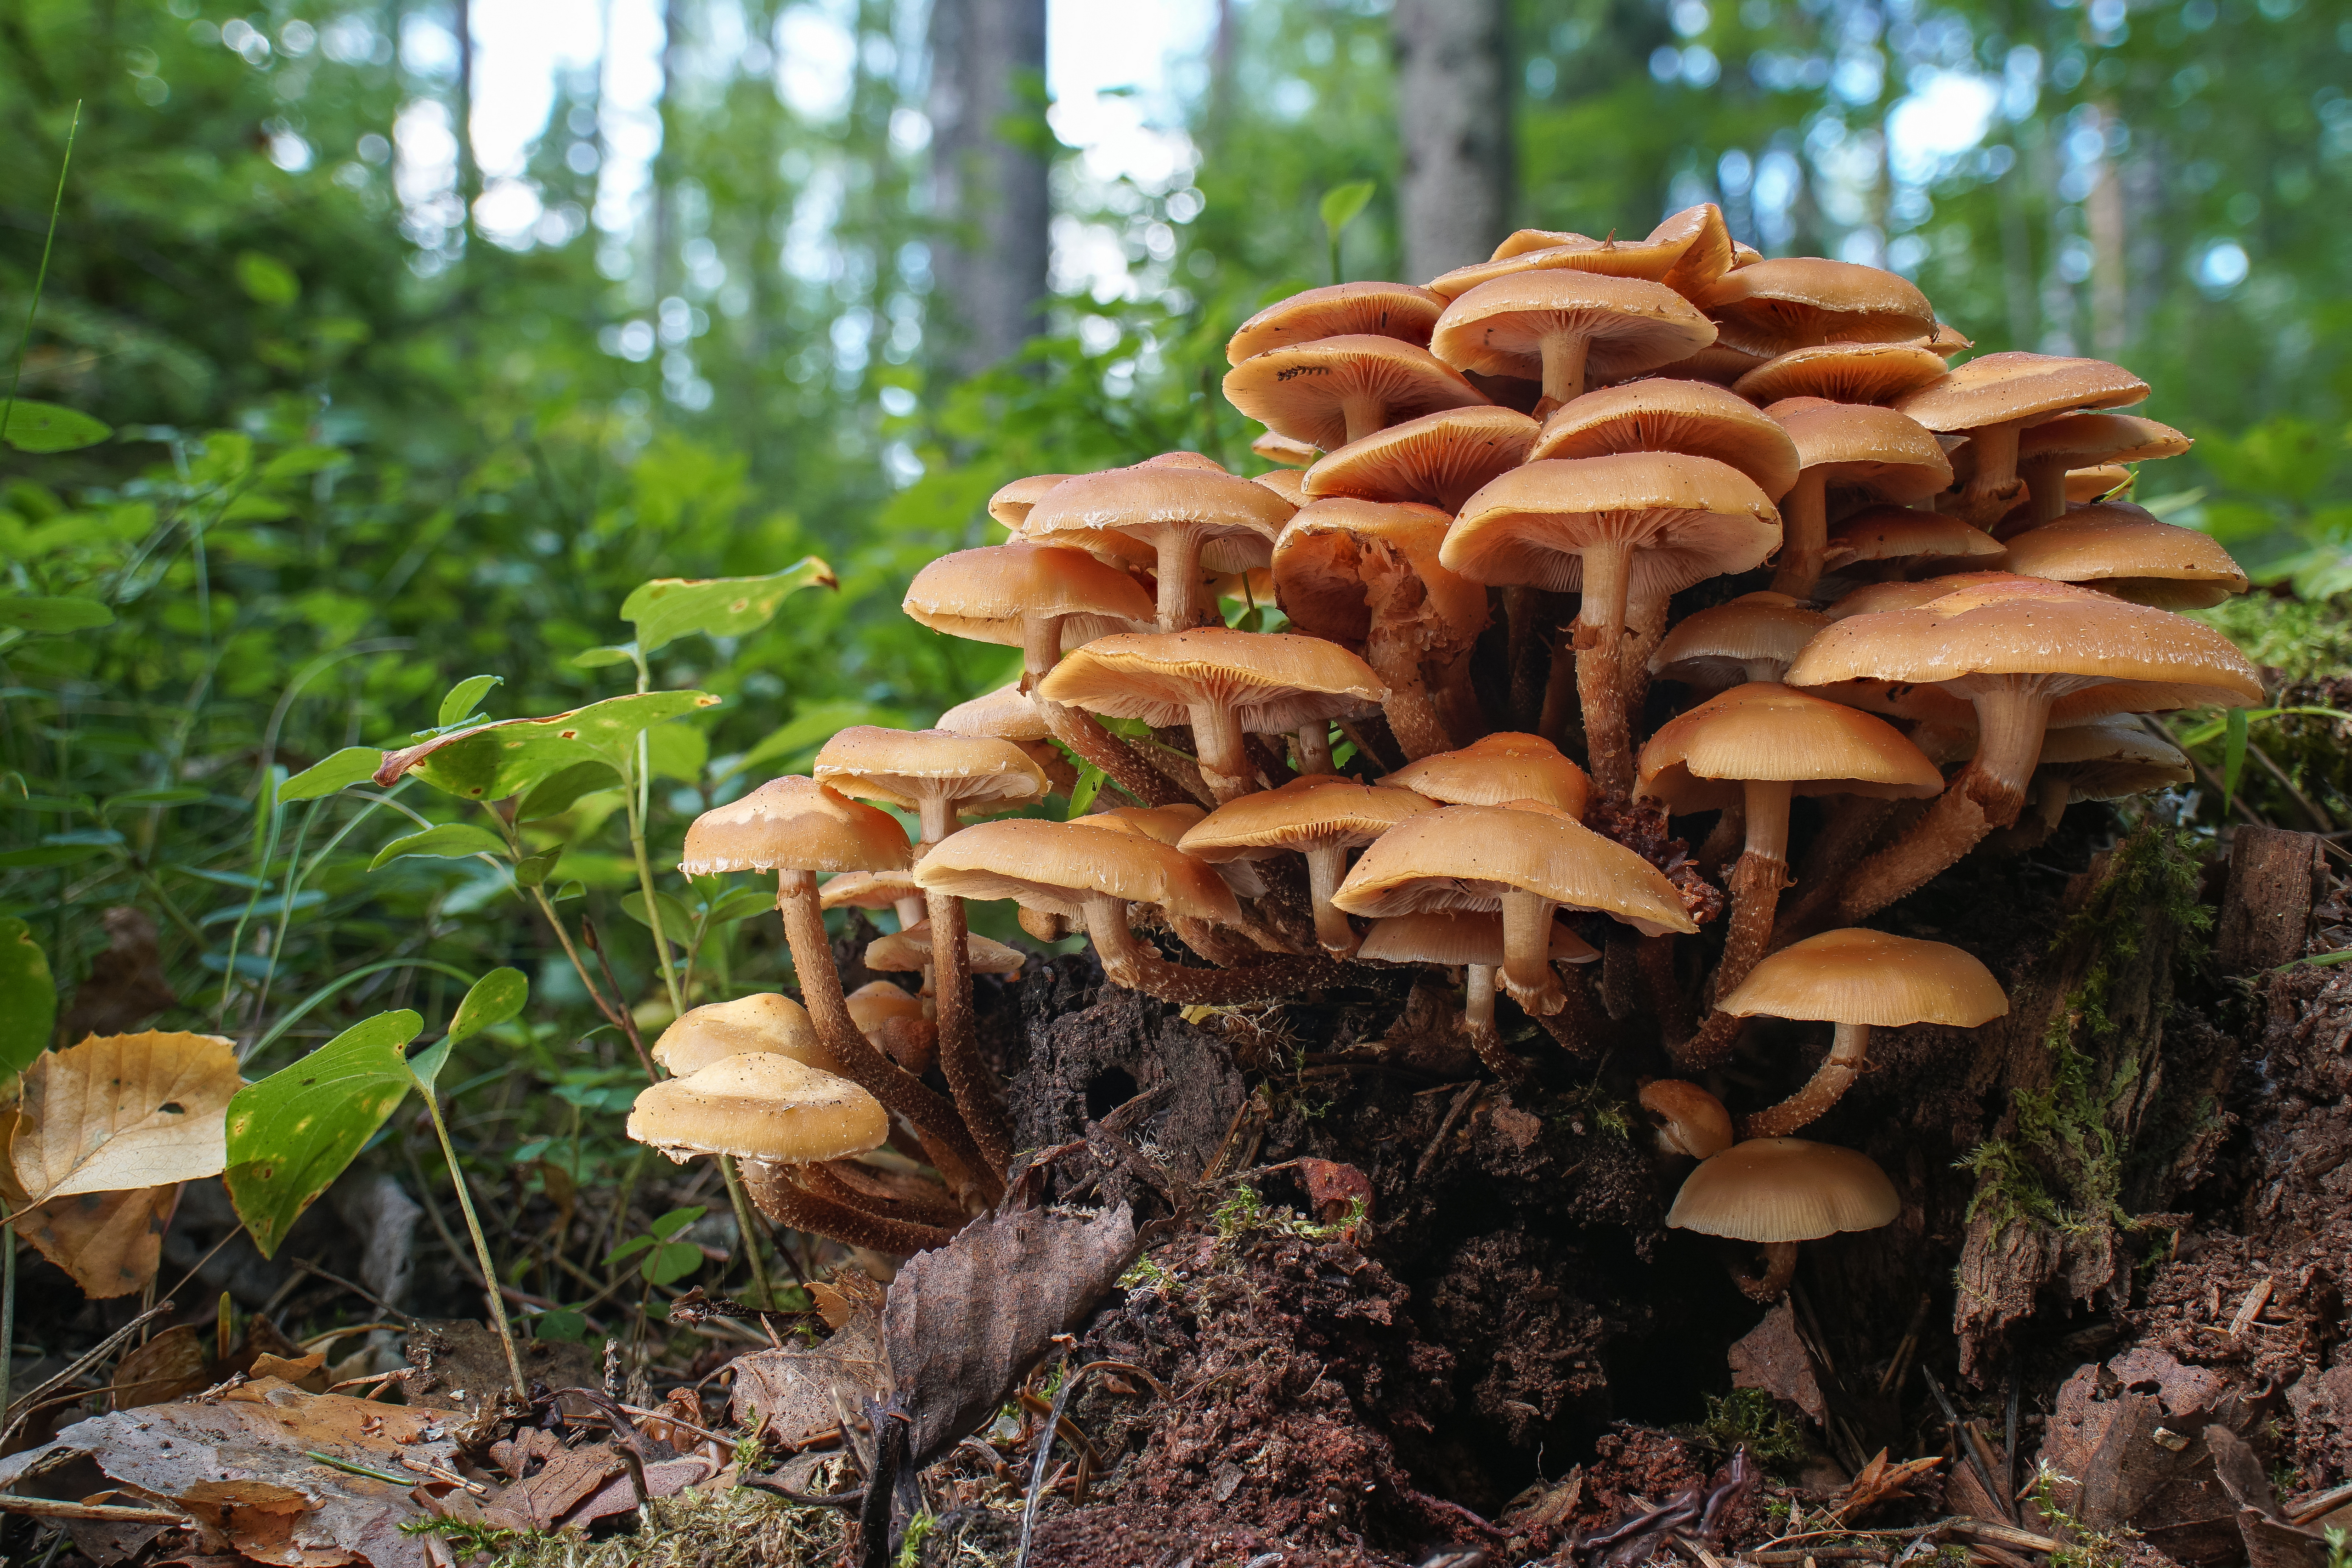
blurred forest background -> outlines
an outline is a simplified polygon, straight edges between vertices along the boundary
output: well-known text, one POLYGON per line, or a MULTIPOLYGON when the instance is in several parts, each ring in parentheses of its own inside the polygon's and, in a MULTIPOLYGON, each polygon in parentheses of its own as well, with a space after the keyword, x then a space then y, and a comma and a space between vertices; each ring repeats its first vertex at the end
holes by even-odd
MULTIPOLYGON (((543 1005, 499 1033, 462 1134, 526 1186, 563 1118, 594 1110, 593 1158, 628 1158, 616 1135, 635 1070, 500 863, 483 857, 370 861, 382 843, 465 809, 413 784, 283 804, 274 784, 345 747, 401 745, 464 677, 499 678, 479 706, 496 718, 553 712, 627 689, 626 670, 575 657, 626 636, 618 606, 646 578, 768 573, 818 553, 840 576, 744 637, 675 641, 653 660, 653 683, 725 699, 659 731, 650 836, 659 867, 697 810, 795 766, 844 722, 918 722, 1012 676, 1019 659, 920 630, 898 614, 905 580, 935 554, 995 539, 981 503, 1004 479, 1195 447, 1250 472, 1249 428, 1216 395, 1225 336, 1263 302, 1342 274, 1422 280, 1522 225, 1642 235, 1665 212, 1708 200, 1765 253, 1836 256, 1902 269, 1977 343, 2111 357, 2159 389, 2144 411, 2193 433, 2196 451, 2144 474, 2140 500, 2220 535, 2275 591, 2219 613, 2262 660, 2304 678, 2352 667, 2340 596, 2352 588, 2352 20, 2318 0, 1185 0, 1188 49, 1140 92, 1051 100, 1044 0, 511 0, 571 49, 543 124, 512 157, 477 146, 478 36, 518 20, 499 0, 0 0, 0 322, 29 325, 19 390, 103 420, 112 438, 53 455, 0 449, 0 546, 11 594, 100 600, 113 624, 61 636, 0 616, 1 912, 26 919, 68 997, 96 960, 148 985, 146 1017, 268 1041, 249 1077, 367 1010, 414 1004, 437 1023, 471 974, 515 963, 543 1005), (1371 200, 1335 242, 1319 216, 1326 193, 1362 181, 1371 200), (1120 166, 1077 142, 1108 120, 1151 155, 1120 166), (38 310, 32 295, 76 105, 79 119, 38 310), (530 1056, 555 1102, 497 1085, 513 1054, 530 1056)), ((614 790, 574 802, 553 837, 634 1001, 658 997, 614 790)), ((2340 829, 2347 782, 2304 772, 2287 719, 2256 719, 2238 800, 2210 788, 2182 810, 2340 829)), ((783 980, 772 924, 716 912, 699 995, 783 980)), ((2218 769, 2227 739, 2189 721, 2218 769)))

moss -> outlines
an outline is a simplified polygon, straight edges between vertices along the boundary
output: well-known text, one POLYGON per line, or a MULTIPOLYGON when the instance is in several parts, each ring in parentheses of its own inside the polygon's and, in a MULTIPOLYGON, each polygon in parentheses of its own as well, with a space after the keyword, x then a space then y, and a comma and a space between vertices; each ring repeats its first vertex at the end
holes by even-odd
POLYGON ((2352 666, 2352 611, 2333 601, 2316 602, 2257 594, 2238 596, 2209 609, 2190 613, 2226 635, 2256 663, 2279 669, 2290 682, 2339 676, 2352 666))
POLYGON ((1754 1458, 1769 1469, 1790 1473, 1806 1457, 1807 1447, 1802 1424, 1784 1412, 1769 1393, 1760 1389, 1738 1388, 1720 1396, 1706 1395, 1706 1416, 1686 1432, 1726 1453, 1744 1446, 1754 1458))
POLYGON ((799 1507, 750 1488, 690 1491, 647 1502, 635 1530, 593 1542, 572 1533, 542 1534, 496 1531, 446 1519, 407 1528, 414 1533, 432 1532, 449 1543, 456 1557, 491 1568, 828 1568, 839 1561, 845 1545, 845 1516, 835 1509, 799 1507))

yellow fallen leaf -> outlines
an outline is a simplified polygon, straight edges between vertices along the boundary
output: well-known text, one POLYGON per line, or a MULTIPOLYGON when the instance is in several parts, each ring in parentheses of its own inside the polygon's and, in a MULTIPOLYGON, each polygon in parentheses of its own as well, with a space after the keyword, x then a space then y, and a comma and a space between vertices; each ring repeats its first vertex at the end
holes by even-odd
POLYGON ((49 1261, 68 1274, 89 1300, 104 1300, 139 1290, 153 1279, 159 1268, 162 1241, 176 1205, 180 1188, 175 1184, 104 1193, 84 1193, 58 1198, 32 1210, 17 1222, 19 1233, 49 1261))
POLYGON ((218 1174, 226 1166, 226 1110, 240 1081, 230 1039, 170 1030, 89 1038, 68 1049, 42 1054, 25 1072, 9 1142, 8 1157, 17 1184, 32 1204, 74 1194, 154 1187, 218 1174))

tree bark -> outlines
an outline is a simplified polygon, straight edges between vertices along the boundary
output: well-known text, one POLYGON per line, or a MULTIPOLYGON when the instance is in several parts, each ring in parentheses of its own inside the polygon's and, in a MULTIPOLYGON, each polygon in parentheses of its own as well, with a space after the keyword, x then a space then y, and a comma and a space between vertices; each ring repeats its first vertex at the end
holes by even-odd
POLYGON ((931 161, 934 213, 941 229, 933 244, 934 300, 945 319, 932 321, 943 364, 959 379, 1010 358, 1039 327, 1048 288, 1050 209, 1045 161, 1033 149, 1005 138, 1006 128, 1042 121, 1045 38, 1045 0, 934 0, 929 26, 931 161))
POLYGON ((1400 199, 1404 277, 1421 283, 1455 267, 1484 259, 1508 231, 1514 183, 1511 73, 1507 6, 1500 0, 1396 0, 1391 26, 1398 67, 1398 108, 1402 152, 1400 199))

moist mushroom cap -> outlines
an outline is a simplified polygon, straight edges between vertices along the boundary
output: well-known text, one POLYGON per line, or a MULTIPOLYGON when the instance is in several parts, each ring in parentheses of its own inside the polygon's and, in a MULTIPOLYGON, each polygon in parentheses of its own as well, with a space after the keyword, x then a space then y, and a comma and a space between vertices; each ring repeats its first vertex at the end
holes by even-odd
POLYGON ((1721 461, 1751 478, 1767 497, 1777 501, 1795 482, 1801 464, 1795 444, 1780 424, 1736 393, 1703 381, 1653 377, 1592 391, 1562 405, 1549 417, 1528 454, 1528 459, 1578 458, 1638 452, 1677 453, 1721 461))
POLYGON ((1612 237, 1598 239, 1571 232, 1528 229, 1518 230, 1497 246, 1491 261, 1460 268, 1432 281, 1431 289, 1450 299, 1490 279, 1521 270, 1558 268, 1655 281, 1686 293, 1704 288, 1734 263, 1736 249, 1718 207, 1709 202, 1670 215, 1642 242, 1619 242, 1612 237))
POLYGON ((1858 561, 1998 558, 2006 548, 1989 534, 1949 514, 1880 503, 1830 526, 1824 559, 1825 569, 1833 573, 1858 561))
POLYGON ((1730 387, 1747 374, 1768 362, 1769 357, 1728 345, 1719 340, 1690 355, 1645 374, 1647 378, 1698 381, 1730 387))
POLYGON ((2093 585, 2114 584, 2126 598, 2142 599, 2142 594, 2129 591, 2134 580, 2168 589, 2168 605, 2215 604, 2247 588, 2247 575, 2215 539, 2201 531, 2166 523, 2128 502, 2104 502, 2071 510, 2052 521, 2013 536, 2008 543, 2008 570, 2018 575, 2093 585))
POLYGON ((1549 742, 1534 734, 1503 731, 1486 735, 1465 747, 1416 760, 1381 780, 1381 785, 1403 788, 1444 804, 1500 806, 1514 801, 1538 800, 1574 818, 1580 818, 1590 796, 1590 780, 1581 769, 1549 742))
POLYGON ((2118 499, 2118 492, 2126 491, 2137 477, 2132 469, 2117 465, 2109 464, 2069 470, 2065 476, 2064 499, 2069 504, 2085 504, 2101 500, 2118 499))
POLYGON ((1348 444, 1348 428, 1342 403, 1351 397, 1375 398, 1385 406, 1387 426, 1442 409, 1486 405, 1490 401, 1458 373, 1422 348, 1386 337, 1353 333, 1261 353, 1229 370, 1222 383, 1225 396, 1241 413, 1286 436, 1328 451, 1348 444))
POLYGON ((1360 658, 1334 644, 1315 637, 1245 632, 1214 626, 1189 632, 1116 636, 1101 638, 1065 658, 1040 687, 1047 700, 1117 717, 1141 719, 1159 729, 1188 724, 1194 703, 1213 704, 1232 710, 1244 731, 1265 733, 1296 730, 1315 721, 1354 715, 1386 700, 1388 689, 1360 658))
POLYGON ((955 552, 930 562, 916 574, 901 604, 906 615, 930 630, 971 640, 1020 647, 1026 620, 1060 617, 1063 652, 1097 636, 1151 624, 1156 611, 1151 598, 1131 576, 1080 550, 1024 542, 955 552))
POLYGON ((1921 1023, 1973 1027, 2007 1014, 2011 1004, 1995 978, 1979 961, 1958 947, 1864 929, 1831 931, 1793 943, 1762 959, 1734 991, 1716 1002, 1717 1010, 1739 1017, 1757 1016, 1877 1026, 1899 1026, 1921 1023))
POLYGON ((1290 781, 1278 789, 1251 794, 1223 805, 1185 832, 1178 846, 1184 852, 1212 863, 1236 858, 1259 858, 1280 851, 1347 847, 1369 843, 1411 816, 1438 809, 1430 800, 1407 789, 1367 785, 1335 775, 1311 774, 1290 781))
POLYGON ((1657 1079, 1642 1087, 1637 1097, 1643 1110, 1661 1121, 1669 1138, 1679 1151, 1700 1159, 1709 1158, 1732 1145, 1735 1132, 1727 1111, 1718 1099, 1696 1084, 1678 1079, 1657 1079))
POLYGON ((2063 780, 2073 800, 2111 800, 2193 782, 2195 773, 2185 753, 2152 733, 2135 715, 2108 715, 2086 723, 2047 731, 2036 769, 2063 780))
POLYGON ((1337 336, 1369 335, 1391 337, 1424 349, 1446 300, 1425 289, 1401 283, 1360 280, 1307 289, 1260 310, 1234 333, 1225 349, 1230 366, 1271 350, 1337 336))
POLYGON ((1764 411, 1789 432, 1804 470, 1823 469, 1829 489, 1864 490, 1885 501, 1916 501, 1943 490, 1952 483, 1952 467, 1931 431, 1895 409, 1795 397, 1775 404, 1764 411))
POLYGON ((817 753, 813 769, 820 781, 842 792, 911 809, 926 800, 945 800, 962 809, 1006 809, 1043 799, 1050 783, 1034 761, 1011 742, 939 730, 907 731, 877 726, 856 726, 837 732, 817 753))
MULTIPOLYGON (((1432 911, 1391 916, 1373 921, 1356 955, 1359 959, 1394 963, 1423 963, 1452 966, 1470 964, 1500 967, 1506 959, 1503 921, 1499 913, 1466 910, 1432 911)), ((1581 964, 1598 961, 1601 953, 1560 921, 1552 922, 1549 955, 1551 961, 1581 964)))
POLYGON ((1720 341, 1752 353, 1776 356, 1802 346, 1837 342, 1904 342, 1927 338, 1937 328, 1932 306, 1916 288, 1896 274, 1870 267, 1814 258, 1765 259, 1727 272, 1697 296, 1696 302, 1718 322, 1720 341))
POLYGON ((1069 825, 1142 835, 1168 846, 1179 845, 1185 832, 1207 816, 1206 809, 1192 803, 1176 803, 1162 807, 1125 806, 1093 812, 1068 819, 1069 825))
POLYGON ((2071 411, 2105 409, 2135 405, 2148 396, 2148 384, 2126 370, 2098 360, 2006 351, 1979 356, 1899 399, 1894 406, 1933 431, 1963 431, 2048 416, 2071 411))
POLYGON ((1401 563, 1423 584, 1426 600, 1455 638, 1474 639, 1487 619, 1486 591, 1443 566, 1439 554, 1453 517, 1433 506, 1336 497, 1304 506, 1285 527, 1275 546, 1272 570, 1279 605, 1291 622, 1306 633, 1358 644, 1369 635, 1371 622, 1370 578, 1393 573, 1391 563, 1401 563))
POLYGON ((1681 295, 1663 284, 1599 273, 1556 270, 1523 270, 1482 283, 1455 298, 1440 319, 1431 340, 1431 352, 1458 370, 1532 379, 1541 374, 1543 340, 1555 334, 1571 333, 1588 340, 1586 374, 1596 379, 1636 374, 1686 357, 1715 340, 1715 327, 1681 295))
POLYGON ((1580 550, 1602 542, 1628 542, 1636 548, 1631 580, 1633 595, 1664 596, 1714 575, 1746 571, 1760 563, 1780 543, 1779 513, 1754 481, 1726 465, 1706 458, 1643 453, 1529 462, 1497 478, 1470 499, 1447 538, 1440 557, 1450 568, 1476 582, 1528 584, 1555 592, 1573 592, 1582 585, 1580 550))
POLYGON ((1690 615, 1669 630, 1647 662, 1652 673, 1687 679, 1727 670, 1739 679, 1749 661, 1773 660, 1784 668, 1815 633, 1831 623, 1828 616, 1800 603, 1792 596, 1765 590, 1750 593, 1690 615))
POLYGON ((920 998, 887 981, 872 981, 847 994, 844 1001, 854 1024, 864 1033, 870 1034, 892 1019, 924 1020, 924 1005, 920 998))
POLYGON ((845 1158, 879 1147, 889 1135, 889 1119, 879 1102, 859 1085, 774 1052, 753 1052, 722 1058, 687 1077, 655 1084, 639 1093, 626 1122, 627 1135, 681 1162, 695 1153, 721 1153, 777 1163, 802 1163, 845 1158))
MULTIPOLYGON (((866 967, 877 972, 899 973, 921 971, 932 963, 931 926, 928 919, 894 933, 886 934, 868 943, 862 957, 866 967)), ((1026 958, 1021 951, 976 933, 968 933, 965 945, 971 973, 1011 975, 1020 973, 1026 958)))
POLYGON ((929 851, 916 874, 924 887, 971 900, 1013 899, 1024 906, 1079 919, 1086 897, 1095 895, 1158 906, 1172 915, 1239 926, 1242 915, 1232 892, 1207 864, 1140 833, 1115 833, 1036 819, 1008 819, 968 826, 929 851))
POLYGON ((694 876, 744 870, 808 870, 824 872, 907 868, 912 862, 912 849, 903 826, 886 812, 847 798, 814 779, 795 775, 768 781, 740 799, 701 814, 688 829, 679 869, 694 876))
POLYGON ((1487 405, 1444 409, 1394 425, 1322 456, 1305 473, 1304 489, 1314 500, 1347 495, 1369 500, 1426 502, 1452 510, 1489 479, 1524 461, 1539 427, 1533 418, 1510 408, 1487 405))
POLYGON ((1295 507, 1265 486, 1224 471, 1155 462, 1073 478, 1057 486, 1030 512, 1022 528, 1024 540, 1069 544, 1149 563, 1158 558, 1157 540, 1180 528, 1197 531, 1204 540, 1200 560, 1206 569, 1227 572, 1265 565, 1276 535, 1295 507))
POLYGON ((1813 396, 1848 404, 1884 404, 1948 374, 1945 358, 1923 342, 1813 344, 1792 349, 1747 372, 1733 385, 1734 392, 1762 405, 1796 396, 1813 396))
POLYGON ((1757 1244, 1775 1244, 1816 1239, 1841 1232, 1874 1229, 1891 1223, 1901 1211, 1901 1202, 1885 1173, 1866 1156, 1854 1151, 1790 1137, 1743 1141, 1702 1163, 1685 1180, 1665 1221, 1671 1226, 1757 1244))
POLYGON ((1309 499, 1305 492, 1303 469, 1285 468, 1253 477, 1252 481, 1268 489, 1293 507, 1303 506, 1309 499))
POLYGON ((1017 742, 1044 741, 1051 732, 1041 711, 1016 681, 956 706, 940 714, 931 728, 957 734, 994 738, 1017 742))
POLYGON ((754 994, 730 1001, 697 1006, 681 1015, 666 1028, 650 1050, 654 1060, 675 1077, 684 1077, 729 1056, 766 1051, 782 1053, 807 1066, 828 1071, 837 1070, 833 1055, 825 1049, 801 1005, 779 994, 754 994))
POLYGON ((1638 759, 1638 795, 1659 799, 1675 815, 1727 807, 1742 800, 1742 781, 1788 782, 1796 795, 1849 794, 1886 798, 1926 798, 1941 793, 1945 780, 1931 761, 1892 726, 1866 712, 1772 683, 1750 683, 1723 693, 1669 721, 1643 747, 1638 759))
POLYGON ((986 508, 991 518, 1005 527, 1017 532, 1035 503, 1049 490, 1071 476, 1061 474, 1040 474, 1015 479, 1000 488, 990 499, 986 508))
POLYGON ((2072 468, 2165 458, 2185 454, 2195 443, 2180 431, 2158 421, 2134 416, 2095 412, 2060 415, 2027 429, 2020 437, 2019 461, 2053 457, 2063 458, 2072 468))
POLYGON ((1561 815, 1462 805, 1414 816, 1397 825, 1370 845, 1332 899, 1335 905, 1349 913, 1377 918, 1428 910, 1497 910, 1505 892, 1524 892, 1572 909, 1599 910, 1643 929, 1689 933, 1696 931, 1673 885, 1643 858, 1561 815))

